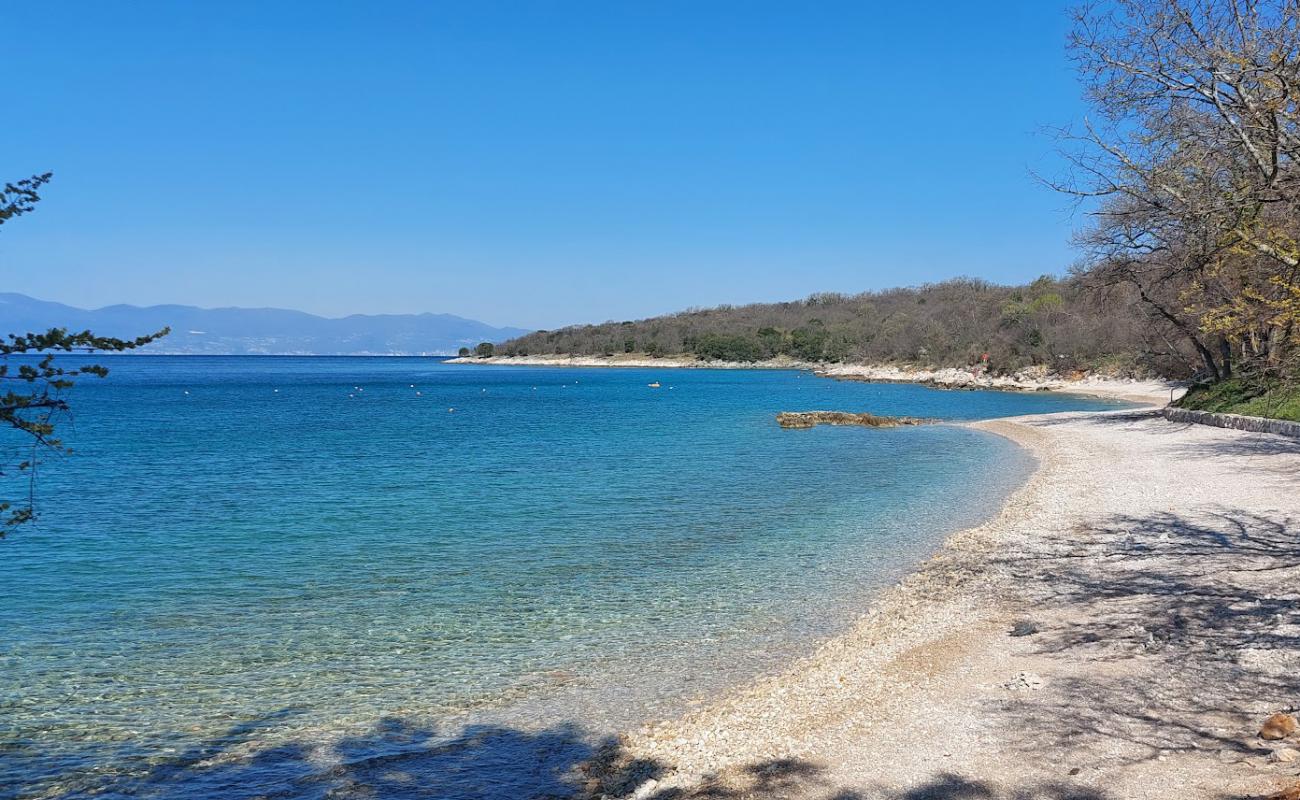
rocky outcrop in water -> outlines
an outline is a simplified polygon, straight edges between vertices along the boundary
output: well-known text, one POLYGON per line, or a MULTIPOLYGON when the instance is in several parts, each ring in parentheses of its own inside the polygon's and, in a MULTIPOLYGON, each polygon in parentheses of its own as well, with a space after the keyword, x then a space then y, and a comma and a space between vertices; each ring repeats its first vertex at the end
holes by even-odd
POLYGON ((819 424, 840 425, 853 425, 877 428, 883 428, 926 424, 936 422, 933 420, 920 418, 880 416, 867 413, 858 413, 834 411, 807 411, 803 412, 779 412, 776 418, 782 428, 810 428, 819 424))

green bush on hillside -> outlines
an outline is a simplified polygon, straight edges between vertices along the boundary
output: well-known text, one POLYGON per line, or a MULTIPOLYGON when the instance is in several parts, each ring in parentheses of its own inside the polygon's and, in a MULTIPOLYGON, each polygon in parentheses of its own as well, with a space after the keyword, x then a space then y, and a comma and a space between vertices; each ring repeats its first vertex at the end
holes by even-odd
POLYGON ((1177 403, 1178 407, 1195 410, 1300 421, 1300 386, 1281 384, 1258 384, 1235 378, 1213 384, 1195 386, 1177 403))

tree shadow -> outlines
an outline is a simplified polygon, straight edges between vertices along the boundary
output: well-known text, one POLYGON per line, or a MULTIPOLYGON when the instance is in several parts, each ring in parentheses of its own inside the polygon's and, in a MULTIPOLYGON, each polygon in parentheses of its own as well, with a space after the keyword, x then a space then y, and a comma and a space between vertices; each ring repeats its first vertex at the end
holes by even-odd
MULTIPOLYGON (((821 767, 799 759, 779 759, 753 763, 725 776, 709 776, 691 784, 656 789, 655 782, 670 770, 665 763, 635 757, 615 738, 593 738, 577 725, 567 723, 531 731, 506 726, 470 725, 450 737, 401 717, 384 717, 364 733, 326 743, 294 741, 245 750, 250 737, 284 717, 281 713, 242 723, 142 772, 129 773, 130 765, 120 766, 115 777, 77 779, 75 787, 13 795, 49 798, 178 798, 252 800, 256 798, 428 800, 552 800, 561 798, 636 797, 640 800, 661 800, 807 797, 810 791, 823 789, 821 767)), ((848 800, 856 795, 841 791, 817 796, 848 800)))
POLYGON ((1151 408, 1111 412, 1066 412, 1035 417, 1033 422, 1034 426, 1051 427, 1062 425, 1108 428, 1131 426, 1155 421, 1161 424, 1144 428, 1144 433, 1167 435, 1195 429, 1209 433, 1216 432, 1221 435, 1209 439, 1176 444, 1171 452, 1174 456, 1192 458, 1234 458, 1242 456, 1273 456, 1300 455, 1300 439, 1274 434, 1238 430, 1164 419, 1160 409, 1151 408))
POLYGON ((1067 412, 1033 417, 1033 425, 1043 427, 1053 427, 1063 425, 1109 428, 1129 426, 1157 421, 1164 423, 1153 432, 1164 434, 1175 433, 1192 427, 1192 423, 1165 421, 1159 408, 1142 408, 1116 411, 1094 412, 1067 412))
POLYGON ((627 798, 638 800, 947 800, 1110 800, 1103 792, 1057 782, 1009 787, 945 773, 908 789, 834 786, 824 765, 801 759, 771 759, 732 767, 688 781, 663 779, 672 775, 672 764, 636 757, 616 738, 595 739, 572 723, 531 731, 504 726, 468 726, 451 737, 399 717, 384 717, 364 733, 328 743, 299 740, 246 750, 249 738, 282 718, 281 712, 241 724, 143 772, 81 781, 77 787, 13 795, 60 799, 189 798, 196 800, 434 800, 587 800, 627 798))
MULTIPOLYGON (((1275 434, 1236 432, 1238 435, 1207 441, 1184 443, 1174 451, 1177 456, 1196 459, 1237 458, 1244 456, 1300 456, 1300 440, 1275 434)), ((1289 465, 1293 476, 1300 477, 1295 465, 1289 465)))
MULTIPOLYGON (((495 725, 469 725, 451 735, 409 719, 386 716, 361 733, 326 741, 300 739, 256 746, 249 737, 273 724, 279 713, 253 722, 242 723, 224 734, 139 772, 124 764, 107 781, 88 777, 64 792, 42 792, 33 796, 61 798, 208 798, 230 800, 261 798, 395 798, 444 798, 448 800, 501 800, 521 798, 568 798, 581 794, 591 778, 579 768, 609 757, 618 749, 616 742, 595 740, 574 724, 562 724, 534 731, 495 725)), ((647 780, 659 773, 655 764, 624 758, 622 778, 647 780)))
POLYGON ((1059 782, 1047 782, 1008 788, 987 781, 970 779, 957 774, 947 773, 939 776, 918 787, 898 793, 879 795, 890 800, 1108 800, 1110 795, 1098 789, 1059 782))
POLYGON ((1019 704, 1024 736, 1011 744, 1021 750, 1071 752, 1081 757, 1132 763, 1183 755, 1213 758, 1224 764, 1263 761, 1270 749, 1253 735, 1262 717, 1276 710, 1293 710, 1300 691, 1300 518, 1257 511, 1217 508, 1193 514, 1164 513, 1141 518, 1116 516, 1052 550, 1010 556, 1004 564, 1012 575, 1036 579, 1029 590, 1044 622, 1030 641, 1034 654, 1055 657, 1066 669, 1047 693, 1019 704))

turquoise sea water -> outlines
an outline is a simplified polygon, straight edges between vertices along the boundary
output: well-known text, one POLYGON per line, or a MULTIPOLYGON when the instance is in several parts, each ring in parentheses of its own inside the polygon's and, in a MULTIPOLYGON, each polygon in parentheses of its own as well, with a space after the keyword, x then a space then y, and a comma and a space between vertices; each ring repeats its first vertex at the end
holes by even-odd
POLYGON ((0 797, 322 797, 326 796, 509 797, 564 793, 565 784, 552 767, 517 770, 521 758, 578 759, 594 733, 677 711, 728 684, 778 666, 846 625, 869 595, 928 555, 949 532, 984 520, 1032 468, 1028 456, 1003 439, 959 427, 779 429, 773 415, 782 410, 834 409, 960 420, 1109 406, 1098 401, 1062 395, 940 391, 914 386, 833 382, 793 371, 567 369, 454 366, 434 359, 116 357, 109 379, 79 384, 68 439, 77 454, 46 465, 39 486, 41 523, 0 541, 0 797), (406 783, 376 789, 378 765, 414 753, 406 783), (500 745, 487 759, 465 743, 500 745))

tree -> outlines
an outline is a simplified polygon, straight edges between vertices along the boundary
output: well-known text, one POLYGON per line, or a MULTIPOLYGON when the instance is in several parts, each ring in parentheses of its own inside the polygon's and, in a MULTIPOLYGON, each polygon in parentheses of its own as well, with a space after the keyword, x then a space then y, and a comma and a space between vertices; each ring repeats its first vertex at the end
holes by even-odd
POLYGON ((475 354, 480 358, 487 358, 493 356, 495 348, 492 342, 480 342, 475 349, 475 354))
POLYGON ((0 226, 12 219, 32 211, 40 199, 39 189, 53 177, 51 171, 5 185, 3 192, 0 192, 0 226))
POLYGON ((1098 198, 1091 228, 1080 238, 1086 253, 1084 271, 1097 284, 1132 286, 1154 322, 1193 345, 1210 379, 1230 378, 1240 362, 1251 374, 1274 375, 1292 368, 1300 341, 1300 195, 1300 4, 1293 0, 1120 0, 1107 4, 1078 9, 1070 44, 1098 119, 1068 137, 1074 176, 1057 187, 1080 197, 1098 198))
MULTIPOLYGON (((35 518, 35 490, 40 460, 45 455, 71 453, 57 436, 57 424, 71 412, 66 394, 79 376, 105 377, 109 371, 101 365, 88 364, 73 368, 64 367, 54 354, 59 353, 130 350, 147 344, 169 333, 166 328, 156 333, 130 340, 96 336, 89 331, 74 332, 56 328, 42 333, 8 334, 0 344, 0 427, 16 435, 18 446, 0 459, 0 478, 25 478, 23 496, 13 500, 0 497, 0 539, 16 527, 35 518), (10 364, 10 356, 16 357, 17 364, 10 364)), ((38 189, 52 178, 51 172, 6 184, 0 195, 0 225, 32 210, 40 199, 38 189)))
POLYGON ((463 357, 468 357, 471 353, 470 349, 467 347, 460 347, 458 351, 458 357, 465 358, 463 357))

